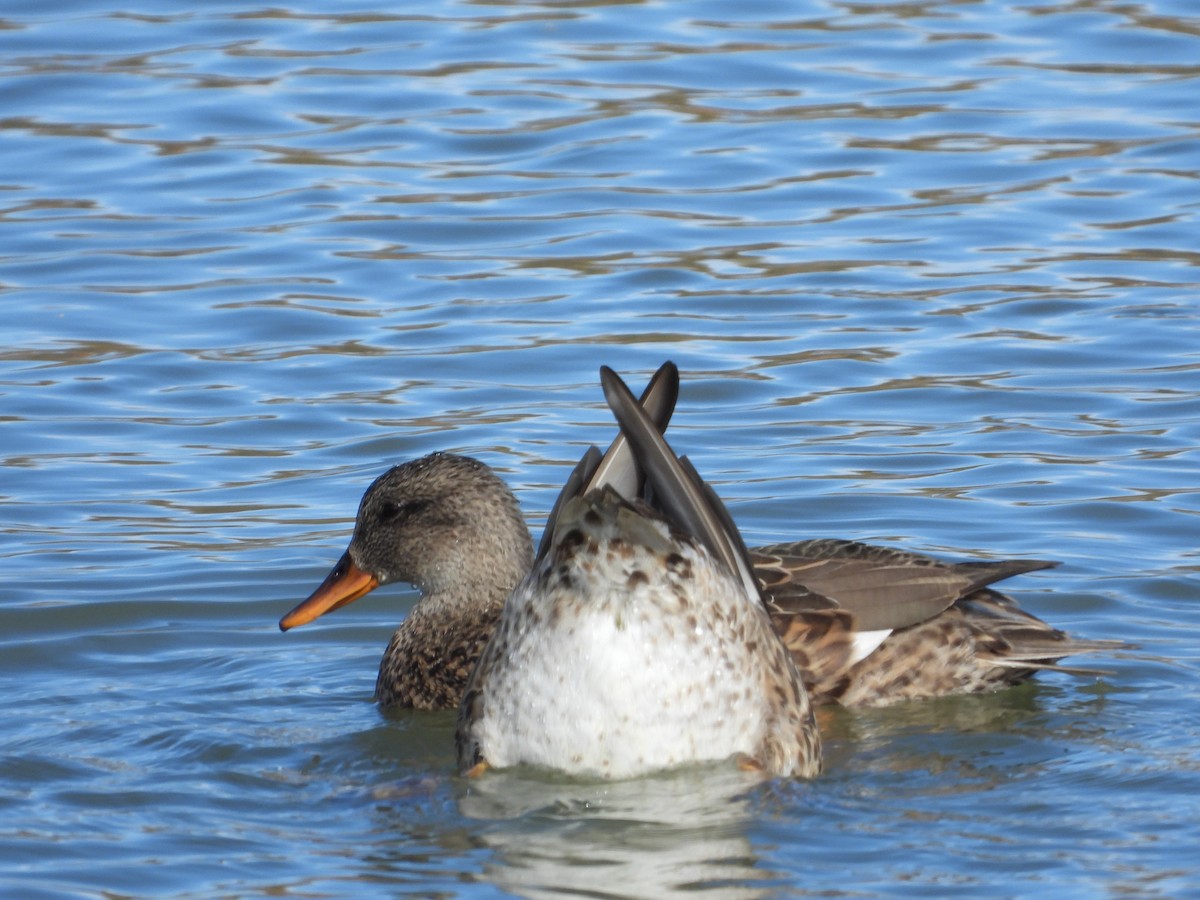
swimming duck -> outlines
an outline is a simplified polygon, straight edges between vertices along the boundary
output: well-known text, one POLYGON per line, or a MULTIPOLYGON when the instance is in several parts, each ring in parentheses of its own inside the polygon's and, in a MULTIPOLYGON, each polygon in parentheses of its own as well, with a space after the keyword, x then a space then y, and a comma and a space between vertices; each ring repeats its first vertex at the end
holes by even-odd
MULTIPOLYGON (((1062 657, 1117 648, 1120 642, 1074 638, 1024 611, 992 585, 1006 578, 1057 565, 1043 560, 948 562, 920 554, 841 539, 814 539, 752 548, 749 556, 773 623, 800 668, 813 703, 879 707, 900 701, 996 689, 1022 682, 1041 669, 1091 675, 1095 672, 1059 665, 1062 657)), ((279 621, 282 630, 300 626, 391 581, 415 584, 422 596, 394 634, 380 664, 374 697, 383 707, 458 708, 468 678, 499 619, 505 600, 531 569, 534 548, 515 497, 505 483, 483 462, 449 453, 436 453, 389 469, 370 486, 361 501, 350 546, 314 593, 279 621)), ((641 399, 657 428, 665 428, 677 395, 678 373, 670 362, 659 370, 641 399)), ((637 468, 623 435, 618 435, 600 468, 623 496, 637 496, 637 468)))
POLYGON ((586 453, 562 493, 533 566, 505 603, 496 627, 466 687, 459 713, 456 743, 460 768, 472 774, 486 768, 530 764, 578 775, 626 778, 686 763, 738 758, 743 765, 776 776, 814 777, 820 770, 820 739, 803 678, 772 625, 745 547, 719 499, 683 458, 678 457, 614 371, 603 368, 602 385, 647 488, 627 495, 596 474, 599 451, 586 453))

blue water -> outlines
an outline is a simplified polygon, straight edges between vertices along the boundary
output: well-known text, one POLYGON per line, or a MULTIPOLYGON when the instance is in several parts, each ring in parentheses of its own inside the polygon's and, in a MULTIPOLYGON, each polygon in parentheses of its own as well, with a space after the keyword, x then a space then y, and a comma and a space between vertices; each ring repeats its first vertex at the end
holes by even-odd
POLYGON ((0 558, 0 894, 16 897, 499 896, 1181 896, 1200 893, 1200 302, 1200 16, 1185 0, 1001 3, 427 3, 60 2, 49 6, 0 0, 0 558), (1131 639, 1141 648, 1102 660, 1103 678, 1048 677, 1000 694, 822 716, 827 772, 813 783, 757 782, 718 766, 600 787, 515 771, 468 784, 453 773, 451 714, 380 713, 370 701, 378 655, 415 595, 392 587, 301 630, 280 635, 276 620, 315 586, 344 548, 360 492, 387 465, 440 448, 473 454, 496 466, 517 491, 536 532, 581 447, 612 437, 596 374, 605 363, 639 381, 668 357, 684 372, 672 440, 720 490, 750 543, 823 535, 866 539, 954 557, 1050 557, 1064 564, 1008 585, 1027 609, 1082 636, 1131 639))

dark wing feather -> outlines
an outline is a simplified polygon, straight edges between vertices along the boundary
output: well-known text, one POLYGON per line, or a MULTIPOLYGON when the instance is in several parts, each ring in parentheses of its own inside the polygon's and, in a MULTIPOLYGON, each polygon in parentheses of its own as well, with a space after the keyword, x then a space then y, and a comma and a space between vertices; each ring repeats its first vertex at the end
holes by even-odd
POLYGON ((619 376, 611 368, 601 367, 601 381, 609 405, 633 449, 658 506, 687 533, 693 535, 742 582, 751 596, 759 597, 759 588, 744 546, 735 528, 731 533, 727 524, 732 522, 718 497, 699 477, 689 463, 681 462, 652 423, 619 376))
MULTIPOLYGON (((624 432, 619 431, 594 473, 584 492, 606 485, 613 487, 620 495, 628 499, 636 498, 641 494, 645 476, 637 464, 624 432)), ((678 399, 679 389, 679 373, 674 363, 667 361, 656 371, 637 402, 653 426, 660 434, 666 431, 678 399)))
POLYGON ((1057 563, 1038 560, 1010 560, 991 562, 947 563, 922 555, 849 541, 825 539, 771 545, 751 550, 751 558, 768 602, 782 611, 814 610, 836 607, 853 613, 860 631, 903 628, 933 618, 959 600, 992 583, 1017 574, 1051 567, 1057 563))
MULTIPOLYGON (((633 498, 641 494, 644 475, 636 464, 624 433, 619 431, 602 458, 594 447, 587 450, 564 485, 547 519, 536 557, 540 560, 549 549, 549 543, 563 503, 569 499, 606 484, 611 486, 624 497, 633 498)), ((667 361, 654 374, 638 402, 653 425, 660 433, 665 431, 675 408, 679 391, 679 373, 674 363, 667 361)))

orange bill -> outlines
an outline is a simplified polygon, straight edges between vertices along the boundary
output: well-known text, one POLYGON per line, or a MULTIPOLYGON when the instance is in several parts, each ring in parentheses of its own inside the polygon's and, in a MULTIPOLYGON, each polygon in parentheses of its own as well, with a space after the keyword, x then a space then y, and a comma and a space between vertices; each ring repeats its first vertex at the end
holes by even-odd
POLYGON ((361 570, 355 565, 347 551, 320 585, 312 594, 283 617, 278 624, 282 631, 308 623, 328 612, 350 603, 374 589, 379 581, 373 576, 361 570))

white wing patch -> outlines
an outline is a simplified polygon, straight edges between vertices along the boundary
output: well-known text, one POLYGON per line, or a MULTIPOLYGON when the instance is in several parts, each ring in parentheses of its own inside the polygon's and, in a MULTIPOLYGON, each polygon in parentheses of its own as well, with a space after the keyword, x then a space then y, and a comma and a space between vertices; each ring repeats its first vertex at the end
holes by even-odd
POLYGON ((855 664, 868 656, 877 649, 882 642, 892 633, 892 629, 883 629, 879 630, 869 631, 857 633, 854 637, 851 655, 851 664, 855 664))

